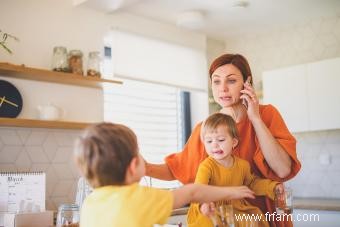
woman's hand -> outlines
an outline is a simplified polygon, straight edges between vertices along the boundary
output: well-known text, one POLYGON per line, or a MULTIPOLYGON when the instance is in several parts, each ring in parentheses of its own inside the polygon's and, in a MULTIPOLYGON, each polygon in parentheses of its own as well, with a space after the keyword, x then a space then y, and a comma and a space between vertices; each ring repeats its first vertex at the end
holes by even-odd
POLYGON ((278 193, 282 194, 284 191, 284 185, 281 183, 279 183, 275 186, 274 191, 275 194, 278 193))
POLYGON ((240 91, 243 94, 239 97, 247 102, 247 114, 250 120, 250 121, 254 122, 253 121, 261 119, 260 117, 259 110, 259 101, 254 89, 249 82, 250 78, 249 76, 247 80, 244 84, 244 89, 240 91))
POLYGON ((208 203, 202 203, 200 206, 200 210, 202 214, 208 217, 210 217, 214 216, 216 208, 214 203, 212 202, 208 203))

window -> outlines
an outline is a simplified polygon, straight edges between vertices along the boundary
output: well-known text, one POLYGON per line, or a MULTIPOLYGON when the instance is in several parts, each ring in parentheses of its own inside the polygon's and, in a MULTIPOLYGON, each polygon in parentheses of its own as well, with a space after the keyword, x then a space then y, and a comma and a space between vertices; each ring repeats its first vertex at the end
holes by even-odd
MULTIPOLYGON (((140 152, 147 161, 153 163, 164 163, 164 157, 183 148, 183 144, 182 119, 181 92, 179 88, 157 84, 124 79, 124 86, 113 86, 109 85, 104 87, 104 120, 116 123, 121 123, 128 126, 136 133, 138 140, 140 152)), ((177 187, 181 184, 177 181, 162 181, 155 179, 144 178, 141 183, 150 185, 161 188, 172 188, 177 187)))
MULTIPOLYGON (((137 135, 141 153, 145 159, 152 163, 163 163, 164 158, 169 154, 181 150, 191 130, 191 121, 195 124, 205 118, 208 114, 208 101, 202 101, 207 99, 207 67, 205 50, 181 45, 174 43, 121 30, 113 29, 104 39, 103 75, 115 75, 125 81, 123 86, 104 87, 104 120, 125 124, 132 128, 137 135), (195 106, 195 112, 190 113, 189 102, 195 106), (190 96, 182 92, 180 88, 190 91, 190 96)), ((179 181, 170 182, 153 179, 148 179, 143 181, 155 187, 168 188, 178 187, 179 181)))

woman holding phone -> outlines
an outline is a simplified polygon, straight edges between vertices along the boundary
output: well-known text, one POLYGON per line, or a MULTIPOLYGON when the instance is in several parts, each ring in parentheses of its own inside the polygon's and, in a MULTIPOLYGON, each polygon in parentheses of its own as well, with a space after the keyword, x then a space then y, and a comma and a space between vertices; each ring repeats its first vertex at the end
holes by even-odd
MULTIPOLYGON (((253 172, 260 177, 283 182, 293 178, 300 171, 301 166, 296 154, 296 141, 287 128, 284 121, 276 108, 271 105, 260 105, 258 98, 252 86, 252 76, 249 64, 244 56, 237 54, 224 54, 213 61, 210 67, 209 73, 213 96, 215 101, 221 106, 220 112, 232 116, 236 122, 240 137, 239 145, 234 149, 233 154, 248 161, 253 172)), ((165 180, 179 180, 184 184, 194 182, 197 170, 199 165, 207 156, 204 146, 201 140, 201 122, 194 129, 187 143, 182 151, 167 156, 165 160, 165 164, 154 164, 146 163, 146 175, 165 180)), ((275 209, 273 201, 263 197, 258 197, 254 200, 248 201, 261 209, 263 213, 274 213, 275 209)), ((278 222, 275 220, 268 220, 271 226, 288 226, 288 222, 278 222)))

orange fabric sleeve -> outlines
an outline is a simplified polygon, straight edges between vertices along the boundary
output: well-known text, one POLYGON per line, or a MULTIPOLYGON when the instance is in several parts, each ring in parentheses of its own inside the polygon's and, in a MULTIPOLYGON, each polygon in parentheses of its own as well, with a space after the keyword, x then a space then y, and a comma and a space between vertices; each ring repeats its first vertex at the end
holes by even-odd
POLYGON ((286 178, 279 178, 273 171, 269 166, 265 159, 259 144, 257 137, 256 140, 257 148, 255 152, 253 160, 258 168, 265 178, 277 181, 282 182, 286 181, 292 178, 297 174, 301 167, 301 165, 297 157, 296 150, 296 141, 289 131, 283 119, 278 111, 275 107, 271 105, 267 105, 265 109, 264 107, 261 114, 262 119, 274 137, 287 153, 290 157, 292 161, 291 172, 286 178))
POLYGON ((244 185, 248 186, 251 190, 253 190, 256 196, 266 196, 273 200, 274 200, 274 190, 276 186, 279 182, 264 178, 261 178, 252 173, 250 166, 245 160, 244 162, 240 162, 240 165, 242 165, 244 170, 245 179, 244 180, 244 185))
POLYGON ((183 150, 178 153, 171 154, 165 158, 165 162, 176 179, 177 179, 184 184, 191 183, 195 182, 195 177, 200 163, 207 157, 204 147, 203 143, 201 143, 200 135, 201 127, 201 122, 194 129, 185 146, 183 150))

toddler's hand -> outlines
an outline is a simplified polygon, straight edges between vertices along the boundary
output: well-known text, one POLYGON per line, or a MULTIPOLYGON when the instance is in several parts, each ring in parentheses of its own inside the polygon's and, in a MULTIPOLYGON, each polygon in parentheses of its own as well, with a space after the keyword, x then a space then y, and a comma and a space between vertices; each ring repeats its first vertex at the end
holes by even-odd
POLYGON ((212 201, 211 203, 202 203, 200 206, 200 210, 203 215, 210 217, 214 215, 215 213, 215 205, 212 201))
POLYGON ((250 198, 255 199, 254 192, 247 187, 245 186, 238 186, 236 187, 230 187, 229 191, 230 189, 230 193, 231 192, 229 200, 230 199, 237 199, 250 198))
POLYGON ((275 187, 274 189, 274 193, 280 193, 280 194, 284 192, 284 185, 282 183, 278 183, 275 187))

